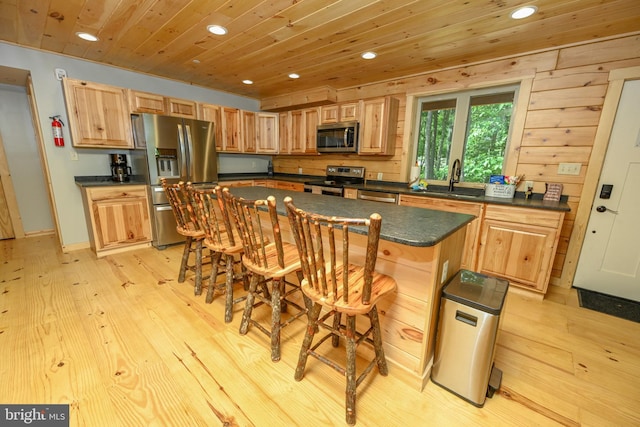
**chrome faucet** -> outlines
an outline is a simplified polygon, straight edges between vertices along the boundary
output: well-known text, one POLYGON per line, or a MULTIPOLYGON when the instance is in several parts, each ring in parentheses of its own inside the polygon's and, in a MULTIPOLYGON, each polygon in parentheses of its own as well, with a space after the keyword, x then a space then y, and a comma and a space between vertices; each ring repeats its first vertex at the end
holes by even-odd
POLYGON ((448 191, 452 192, 454 189, 454 184, 460 182, 461 168, 460 160, 459 159, 455 159, 453 163, 450 176, 449 185, 448 191))

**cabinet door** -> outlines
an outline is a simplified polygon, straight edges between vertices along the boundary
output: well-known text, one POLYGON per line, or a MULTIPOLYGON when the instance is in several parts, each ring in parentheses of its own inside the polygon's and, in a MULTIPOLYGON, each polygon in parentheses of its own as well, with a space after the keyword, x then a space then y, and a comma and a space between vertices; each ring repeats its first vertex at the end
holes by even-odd
POLYGON ((190 118, 195 119, 197 116, 197 112, 196 103, 193 101, 175 98, 165 98, 165 109, 168 115, 177 117, 190 118))
POLYGON ((285 181, 274 181, 274 188, 293 191, 302 192, 304 191, 304 184, 300 183, 285 181))
POLYGON ((90 205, 96 252, 127 245, 152 241, 151 228, 146 190, 145 186, 131 186, 127 187, 105 187, 88 189, 88 200, 90 205))
POLYGON ((480 237, 480 231, 482 218, 484 210, 484 204, 480 203, 466 202, 419 196, 414 196, 401 194, 399 204, 405 206, 411 206, 442 211, 469 214, 477 217, 467 225, 465 241, 461 263, 461 268, 475 271, 476 267, 478 248, 480 237))
POLYGON ((363 103, 360 127, 359 150, 359 154, 364 155, 390 155, 394 153, 397 122, 398 106, 398 99, 389 97, 366 100, 363 103))
POLYGON ((63 84, 73 146, 78 147, 113 148, 134 148, 126 89, 111 86, 64 78, 63 84))
POLYGON ((291 111, 290 119, 291 117, 291 138, 290 142, 289 153, 294 154, 304 154, 305 150, 305 130, 304 115, 302 110, 291 111))
POLYGON ((292 130, 291 112, 282 112, 278 114, 278 154, 288 154, 291 152, 292 130))
POLYGON ((360 102, 355 102, 353 103, 345 103, 339 105, 339 113, 340 121, 344 122, 347 121, 360 121, 360 102))
POLYGON ((320 108, 321 116, 321 123, 326 124, 335 123, 339 121, 339 109, 338 105, 331 105, 327 106, 323 106, 320 108))
POLYGON ((241 111, 242 135, 243 140, 242 143, 242 151, 245 153, 255 153, 257 144, 256 125, 256 113, 249 111, 241 111))
POLYGON ((140 113, 163 114, 165 113, 164 97, 161 95, 150 93, 131 90, 129 92, 129 107, 131 113, 140 113))
POLYGON ((214 123, 215 144, 217 152, 223 151, 222 121, 221 111, 222 107, 218 105, 210 104, 198 104, 198 112, 197 119, 202 120, 208 121, 214 123))
POLYGON ((313 154, 317 153, 317 127, 319 123, 320 117, 320 113, 318 108, 311 108, 303 111, 304 119, 304 136, 305 140, 304 147, 304 152, 307 153, 313 154))
POLYGON ((256 152, 263 153, 274 154, 278 153, 279 127, 278 118, 279 118, 278 114, 272 113, 257 113, 257 126, 256 130, 257 134, 256 140, 257 146, 256 152))
POLYGON ((529 288, 542 293, 546 292, 557 242, 557 229, 527 224, 512 223, 490 219, 485 219, 482 227, 481 240, 481 248, 478 261, 478 271, 485 274, 502 277, 518 285, 529 288))
POLYGON ((226 107, 222 107, 221 117, 222 115, 222 128, 223 150, 229 152, 241 152, 242 148, 241 144, 240 123, 240 110, 238 109, 226 107))

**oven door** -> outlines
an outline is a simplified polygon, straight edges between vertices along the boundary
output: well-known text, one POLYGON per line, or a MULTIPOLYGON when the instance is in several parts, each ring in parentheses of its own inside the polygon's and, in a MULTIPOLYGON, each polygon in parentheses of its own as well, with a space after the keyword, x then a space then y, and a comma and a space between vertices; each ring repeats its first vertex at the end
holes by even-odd
POLYGON ((313 185, 305 184, 304 189, 305 192, 309 192, 313 194, 327 195, 334 196, 343 197, 343 187, 330 187, 317 185, 313 185))

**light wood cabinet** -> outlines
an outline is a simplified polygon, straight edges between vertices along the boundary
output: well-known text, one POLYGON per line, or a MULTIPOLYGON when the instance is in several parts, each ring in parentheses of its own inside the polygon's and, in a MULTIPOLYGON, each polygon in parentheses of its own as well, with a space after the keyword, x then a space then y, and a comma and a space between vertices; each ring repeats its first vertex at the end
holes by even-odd
POLYGON ((256 125, 256 114, 255 112, 240 110, 241 121, 242 131, 241 133, 242 137, 242 152, 247 153, 256 153, 257 142, 256 125))
POLYGON ((255 150, 259 153, 270 154, 276 154, 279 150, 279 115, 275 113, 258 113, 257 116, 256 135, 257 133, 256 142, 257 146, 255 150))
POLYGON ((220 152, 223 151, 223 147, 224 143, 222 133, 222 107, 218 105, 202 103, 198 104, 197 119, 207 121, 214 123, 214 130, 216 151, 220 152))
POLYGON ((344 188, 343 196, 344 198, 353 199, 357 199, 358 190, 355 188, 344 188))
POLYGON ((487 205, 481 232, 477 271, 486 274, 501 277, 510 281, 511 285, 525 288, 542 294, 546 293, 564 216, 564 212, 522 208, 497 205, 487 205))
POLYGON ((326 124, 350 121, 359 121, 360 119, 359 112, 360 114, 360 102, 350 102, 348 103, 329 105, 320 107, 321 124, 326 124))
POLYGON ((143 113, 160 114, 178 117, 189 118, 197 118, 197 104, 193 101, 170 97, 167 97, 157 94, 133 90, 129 90, 129 109, 131 113, 143 113))
POLYGON ((112 253, 137 248, 141 246, 149 246, 152 239, 151 226, 146 186, 142 185, 133 185, 129 186, 117 186, 91 187, 83 189, 83 197, 89 230, 91 247, 99 257, 112 253))
POLYGON ((292 125, 291 112, 279 112, 278 115, 278 154, 287 154, 291 153, 291 141, 292 125))
POLYGON ((477 249, 479 244, 481 224, 485 207, 485 203, 477 203, 462 201, 407 195, 401 194, 399 198, 399 205, 419 207, 429 209, 473 215, 477 217, 467 225, 466 235, 461 263, 461 268, 471 270, 475 270, 477 259, 477 249))
POLYGON ((127 99, 127 93, 126 89, 96 83, 64 78, 63 87, 73 147, 112 148, 134 148, 127 99))
POLYGON ((290 111, 286 117, 280 116, 280 120, 289 125, 283 130, 284 123, 280 125, 281 132, 287 132, 285 143, 286 151, 280 150, 280 154, 317 154, 316 143, 316 130, 320 117, 320 108, 311 108, 307 109, 290 111))
POLYGON ((399 101, 395 98, 389 97, 366 100, 362 101, 362 110, 360 124, 359 147, 358 153, 361 155, 394 155, 399 101))
POLYGON ((222 107, 221 111, 222 129, 223 151, 228 152, 242 152, 241 135, 241 123, 240 110, 235 108, 226 107, 222 107))
POLYGON ((300 192, 304 192, 304 184, 295 182, 285 181, 273 180, 267 182, 269 183, 268 187, 279 189, 294 191, 300 192))

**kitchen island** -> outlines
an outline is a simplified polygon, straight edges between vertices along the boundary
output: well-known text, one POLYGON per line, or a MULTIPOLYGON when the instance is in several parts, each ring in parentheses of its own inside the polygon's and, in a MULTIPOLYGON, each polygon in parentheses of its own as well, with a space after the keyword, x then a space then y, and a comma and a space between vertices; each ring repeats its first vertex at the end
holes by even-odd
MULTIPOLYGON (((397 292, 378 303, 385 354, 392 365, 391 374, 403 376, 410 385, 422 390, 428 381, 433 361, 436 327, 442 285, 457 272, 460 266, 467 224, 475 218, 471 215, 445 212, 419 208, 348 199, 260 187, 234 187, 229 190, 235 195, 247 199, 266 199, 270 194, 276 198, 281 228, 285 239, 293 242, 283 200, 289 195, 298 208, 327 215, 354 217, 367 217, 375 211, 383 217, 376 270, 395 278, 398 285, 397 292)), ((354 228, 351 237, 350 244, 358 246, 364 256, 366 241, 365 231, 354 228)))

